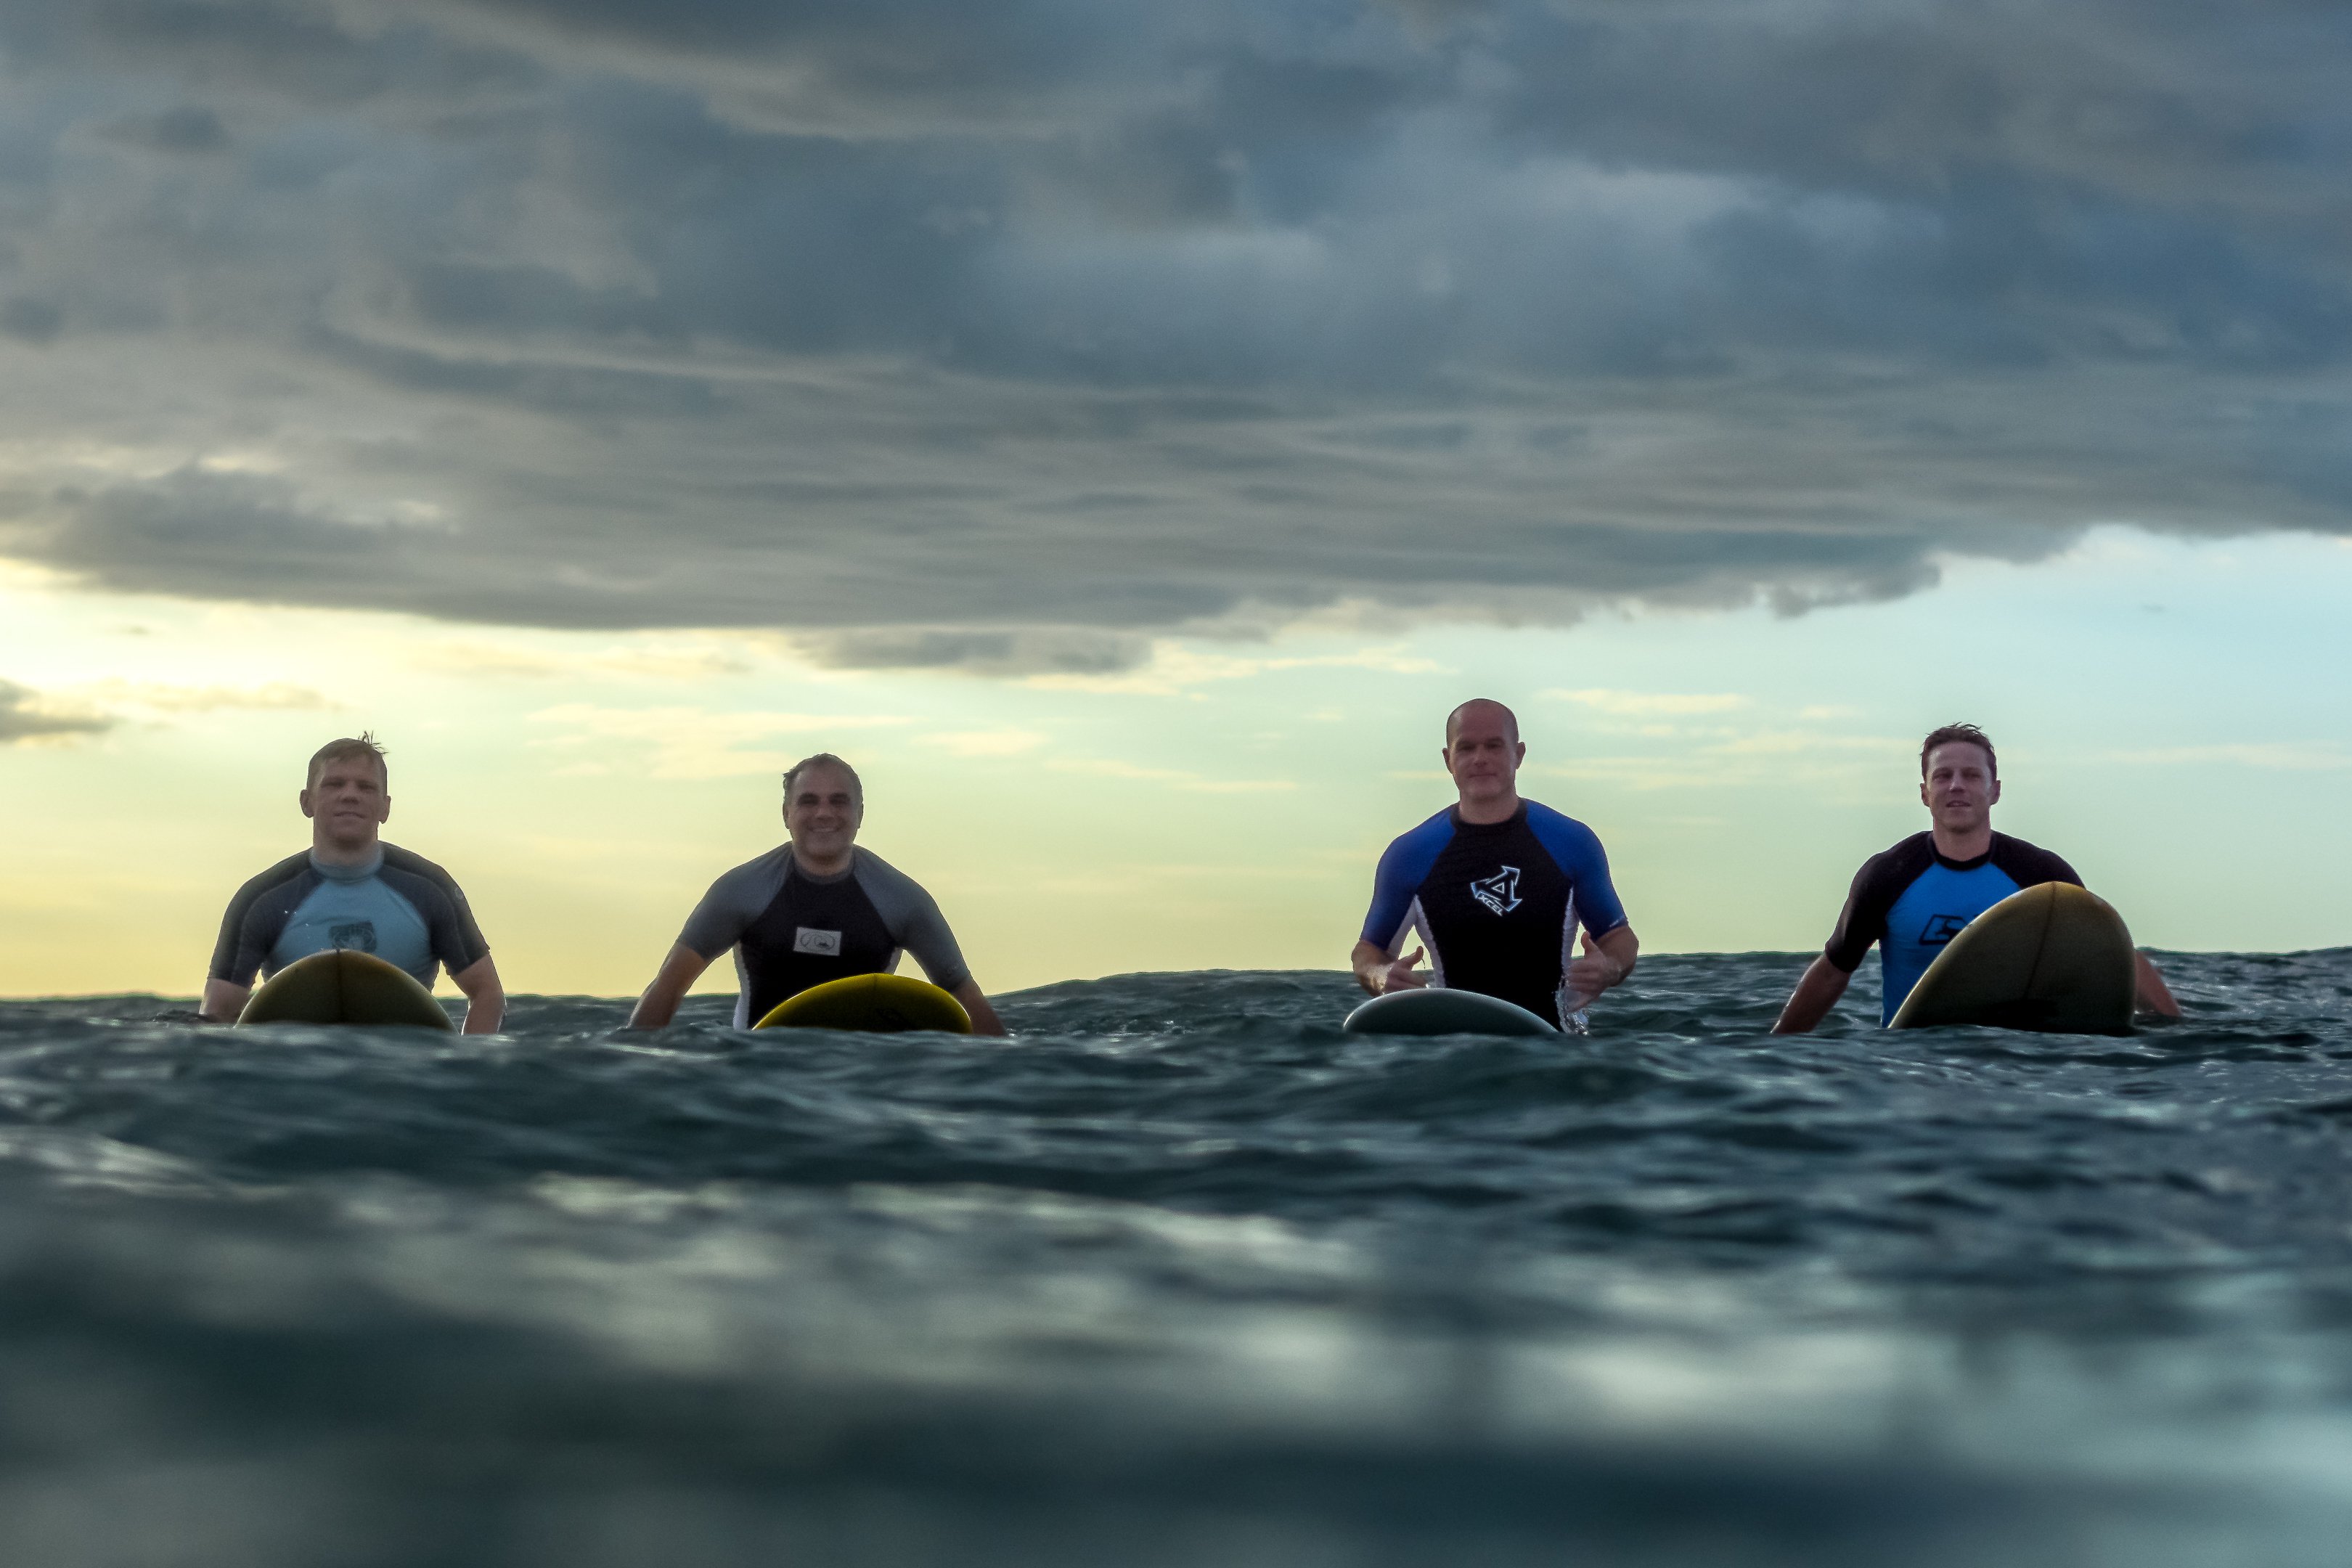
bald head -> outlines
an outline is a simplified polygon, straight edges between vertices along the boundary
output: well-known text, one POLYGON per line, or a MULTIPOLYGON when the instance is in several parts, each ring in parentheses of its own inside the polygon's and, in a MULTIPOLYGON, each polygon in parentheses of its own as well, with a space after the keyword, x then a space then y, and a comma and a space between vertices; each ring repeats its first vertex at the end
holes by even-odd
POLYGON ((1511 742, 1516 742, 1520 739, 1515 713, 1500 701, 1481 698, 1465 701, 1449 713, 1445 726, 1445 739, 1449 748, 1454 743, 1465 721, 1474 718, 1480 721, 1499 721, 1511 742))

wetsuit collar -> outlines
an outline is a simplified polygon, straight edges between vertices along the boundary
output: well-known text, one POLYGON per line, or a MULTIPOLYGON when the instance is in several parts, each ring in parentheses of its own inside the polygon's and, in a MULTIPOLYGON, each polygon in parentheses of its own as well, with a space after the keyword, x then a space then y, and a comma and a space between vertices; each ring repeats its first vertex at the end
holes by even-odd
MULTIPOLYGON (((1933 849, 1931 837, 1931 848, 1937 863, 1948 869, 1958 872, 1971 871, 1987 864, 1992 859, 1993 846, 1990 846, 1983 854, 1965 860, 1953 859, 1946 856, 1938 849, 1933 849)), ((1997 835, 1993 845, 1999 844, 1997 835)))
POLYGON ((1500 832, 1524 821, 1528 812, 1528 802, 1522 797, 1511 816, 1494 823, 1472 823, 1463 817, 1458 804, 1449 808, 1454 826, 1457 832, 1500 832))
POLYGON ((836 884, 853 876, 856 870, 856 850, 853 846, 850 865, 840 872, 822 875, 810 871, 799 858, 796 852, 788 849, 791 863, 789 876, 820 886, 825 886, 836 884))
POLYGON ((383 862, 383 847, 379 843, 369 861, 360 865, 343 865, 322 862, 314 848, 310 854, 310 867, 325 879, 341 883, 356 883, 375 876, 382 868, 383 862))

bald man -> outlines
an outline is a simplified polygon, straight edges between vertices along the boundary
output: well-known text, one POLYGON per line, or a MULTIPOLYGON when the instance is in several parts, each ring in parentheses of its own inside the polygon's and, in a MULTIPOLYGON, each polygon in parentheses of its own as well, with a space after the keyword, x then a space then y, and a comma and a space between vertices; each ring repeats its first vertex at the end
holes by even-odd
POLYGON ((1370 994, 1429 985, 1465 989, 1512 1002, 1572 1032, 1581 1032, 1585 1005, 1631 975, 1640 947, 1610 879, 1606 855, 1588 826, 1517 794, 1515 778, 1527 752, 1513 713, 1500 702, 1480 699, 1463 703, 1448 717, 1443 759, 1457 790, 1457 803, 1393 841, 1380 861, 1371 908, 1351 958, 1357 982, 1370 994), (1425 954, 1432 964, 1426 973, 1414 967, 1425 954), (1402 956, 1409 937, 1422 945, 1402 956))

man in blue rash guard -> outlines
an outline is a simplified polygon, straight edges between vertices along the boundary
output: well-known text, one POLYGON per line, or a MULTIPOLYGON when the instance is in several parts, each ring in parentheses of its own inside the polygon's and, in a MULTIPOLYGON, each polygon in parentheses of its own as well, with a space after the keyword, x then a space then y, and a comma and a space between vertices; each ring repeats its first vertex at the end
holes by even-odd
POLYGON ((495 965, 461 889, 440 866, 380 840, 379 828, 390 815, 387 767, 382 748, 364 735, 331 742, 313 755, 298 804, 312 823, 312 846, 246 882, 227 907, 205 985, 200 1016, 214 1022, 231 1022, 241 1014, 258 970, 267 975, 314 952, 342 948, 366 952, 391 962, 430 988, 441 965, 467 999, 465 1033, 494 1033, 503 1019, 504 994, 495 965))
POLYGON ((1392 842, 1379 863, 1371 908, 1350 959, 1357 982, 1371 994, 1432 984, 1498 996, 1570 1029, 1580 1028, 1583 1006, 1633 973, 1640 947, 1611 882, 1603 847, 1585 825, 1517 795, 1515 776, 1527 753, 1510 709, 1483 698, 1464 703, 1448 717, 1444 761, 1457 789, 1457 803, 1392 842), (1401 955, 1409 936, 1422 943, 1411 955, 1401 955), (1432 965, 1425 974, 1413 967, 1426 952, 1432 965), (1582 956, 1570 958, 1582 926, 1582 956))
MULTIPOLYGON (((1809 1032, 1827 1015, 1874 942, 1881 948, 1884 994, 1881 1024, 1889 1023, 1938 952, 1978 915, 2014 892, 2050 881, 2084 885, 2070 865, 2051 852, 1990 829, 1990 809, 2001 797, 1994 746, 1977 726, 1954 723, 1931 731, 1923 742, 1921 800, 1930 812, 1932 826, 1871 858, 1857 873, 1832 935, 1798 983, 1773 1030, 1780 1034, 1809 1032)), ((2137 1005, 2141 1011, 2175 1018, 2180 1011, 2159 973, 2144 955, 2137 953, 2137 1005)))
POLYGON ((740 985, 733 1023, 748 1028, 782 1001, 825 980, 894 970, 900 952, 912 952, 932 982, 957 996, 979 1035, 1003 1036, 1007 1031, 972 977, 934 900, 910 878, 854 843, 863 815, 862 784, 848 763, 827 752, 801 761, 783 775, 788 843, 722 875, 698 904, 628 1019, 631 1027, 657 1028, 668 1024, 688 990, 711 963, 732 948, 740 985))

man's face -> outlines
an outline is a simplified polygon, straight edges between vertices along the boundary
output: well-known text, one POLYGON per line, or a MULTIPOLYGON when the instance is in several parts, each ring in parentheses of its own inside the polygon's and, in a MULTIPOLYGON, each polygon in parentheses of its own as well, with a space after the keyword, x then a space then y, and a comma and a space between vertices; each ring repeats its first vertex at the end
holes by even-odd
POLYGON ((1515 775, 1525 755, 1525 746, 1512 731, 1510 721, 1500 709, 1474 704, 1461 713, 1443 757, 1464 803, 1473 804, 1507 798, 1515 791, 1515 775))
POLYGON ((2000 798, 2000 786, 1990 757, 1981 747, 1968 742, 1950 742, 1933 749, 1928 757, 1920 795, 1937 828, 1955 833, 1969 833, 1986 826, 1990 808, 2000 798))
POLYGON ((848 851, 862 821, 862 805, 847 775, 840 769, 821 763, 803 770, 796 779, 785 805, 785 821, 792 842, 804 855, 826 861, 848 851))
POLYGON ((300 807, 330 841, 347 847, 359 847, 376 838, 378 826, 388 818, 390 804, 380 768, 372 757, 332 758, 320 765, 317 780, 299 795, 300 807))

